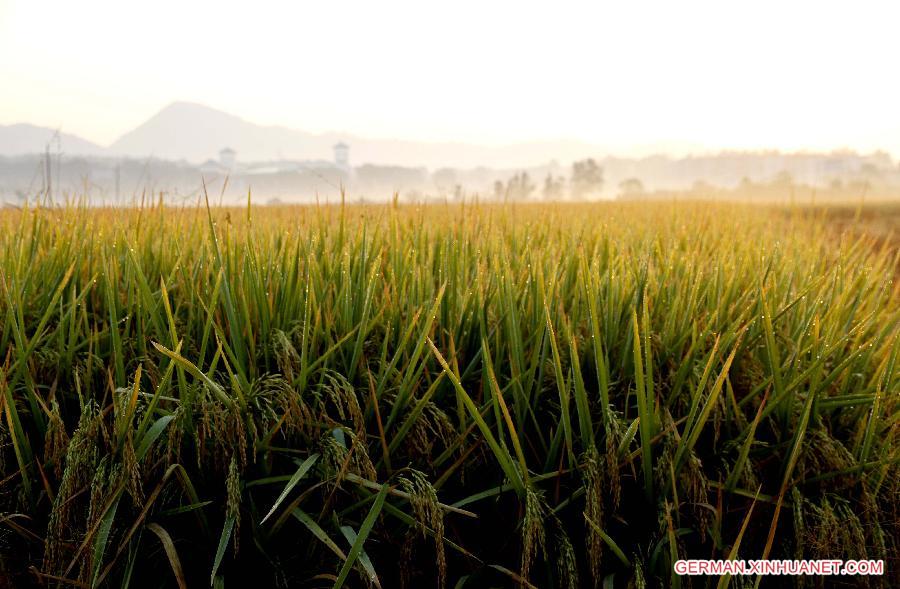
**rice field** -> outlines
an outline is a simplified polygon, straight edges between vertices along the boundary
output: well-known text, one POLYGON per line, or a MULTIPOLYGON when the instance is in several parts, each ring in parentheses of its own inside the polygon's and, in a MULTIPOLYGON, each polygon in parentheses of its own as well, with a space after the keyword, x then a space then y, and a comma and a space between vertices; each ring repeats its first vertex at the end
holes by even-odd
POLYGON ((118 210, 73 206, 0 212, 0 585, 18 587, 504 587, 751 587, 759 578, 678 577, 672 563, 682 558, 884 558, 884 577, 762 579, 761 586, 900 586, 900 300, 898 243, 805 211, 710 203, 476 204, 223 208, 147 206, 118 210))

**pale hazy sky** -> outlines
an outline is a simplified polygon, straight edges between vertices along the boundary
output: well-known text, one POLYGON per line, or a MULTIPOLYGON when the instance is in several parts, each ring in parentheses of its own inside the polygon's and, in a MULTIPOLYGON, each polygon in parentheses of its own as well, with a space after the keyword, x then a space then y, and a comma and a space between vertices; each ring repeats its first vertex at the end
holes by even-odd
POLYGON ((828 149, 846 147, 867 151, 883 147, 900 156, 900 2, 681 1, 631 2, 348 1, 274 2, 74 0, 0 0, 0 124, 27 122, 56 127, 105 145, 174 100, 197 101, 262 124, 278 124, 310 131, 339 130, 367 136, 496 143, 555 138, 578 138, 621 152, 662 148, 705 150, 727 148, 828 149))

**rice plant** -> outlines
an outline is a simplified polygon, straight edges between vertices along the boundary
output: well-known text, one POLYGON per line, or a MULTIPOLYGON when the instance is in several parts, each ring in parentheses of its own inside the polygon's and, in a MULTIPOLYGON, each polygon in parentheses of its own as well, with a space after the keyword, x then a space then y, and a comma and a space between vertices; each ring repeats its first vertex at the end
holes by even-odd
MULTIPOLYGON (((671 572, 681 558, 885 558, 886 576, 841 579, 849 586, 900 585, 900 372, 900 297, 897 243, 847 225, 838 230, 822 214, 726 204, 411 205, 230 208, 146 206, 130 209, 98 209, 74 203, 62 208, 32 207, 0 214, 0 582, 17 587, 271 586, 276 587, 571 587, 736 586, 756 579, 681 578, 671 572)), ((820 577, 788 581, 823 587, 820 577)))

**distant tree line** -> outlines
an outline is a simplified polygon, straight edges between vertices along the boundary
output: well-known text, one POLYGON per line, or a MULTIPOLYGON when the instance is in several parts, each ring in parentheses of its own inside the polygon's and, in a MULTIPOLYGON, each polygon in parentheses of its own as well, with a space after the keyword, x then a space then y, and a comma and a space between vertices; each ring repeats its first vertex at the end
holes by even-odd
MULTIPOLYGON (((592 158, 573 162, 570 176, 568 180, 563 176, 548 173, 544 181, 540 195, 543 200, 561 200, 568 194, 572 199, 583 200, 599 196, 604 186, 604 175, 603 168, 592 158)), ((523 171, 515 174, 505 182, 499 179, 494 182, 494 198, 498 200, 506 200, 521 201, 531 199, 536 191, 537 187, 527 172, 523 171)))

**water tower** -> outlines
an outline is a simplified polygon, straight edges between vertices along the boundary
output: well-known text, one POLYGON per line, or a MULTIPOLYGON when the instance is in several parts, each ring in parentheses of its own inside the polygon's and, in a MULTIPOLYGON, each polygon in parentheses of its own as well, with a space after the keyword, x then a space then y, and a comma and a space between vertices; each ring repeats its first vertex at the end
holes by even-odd
POLYGON ((227 147, 219 151, 219 162, 221 166, 225 168, 230 170, 234 169, 236 161, 236 151, 228 147, 227 147))
POLYGON ((349 168, 349 146, 343 142, 339 142, 333 146, 334 154, 334 161, 337 166, 344 168, 349 168))

